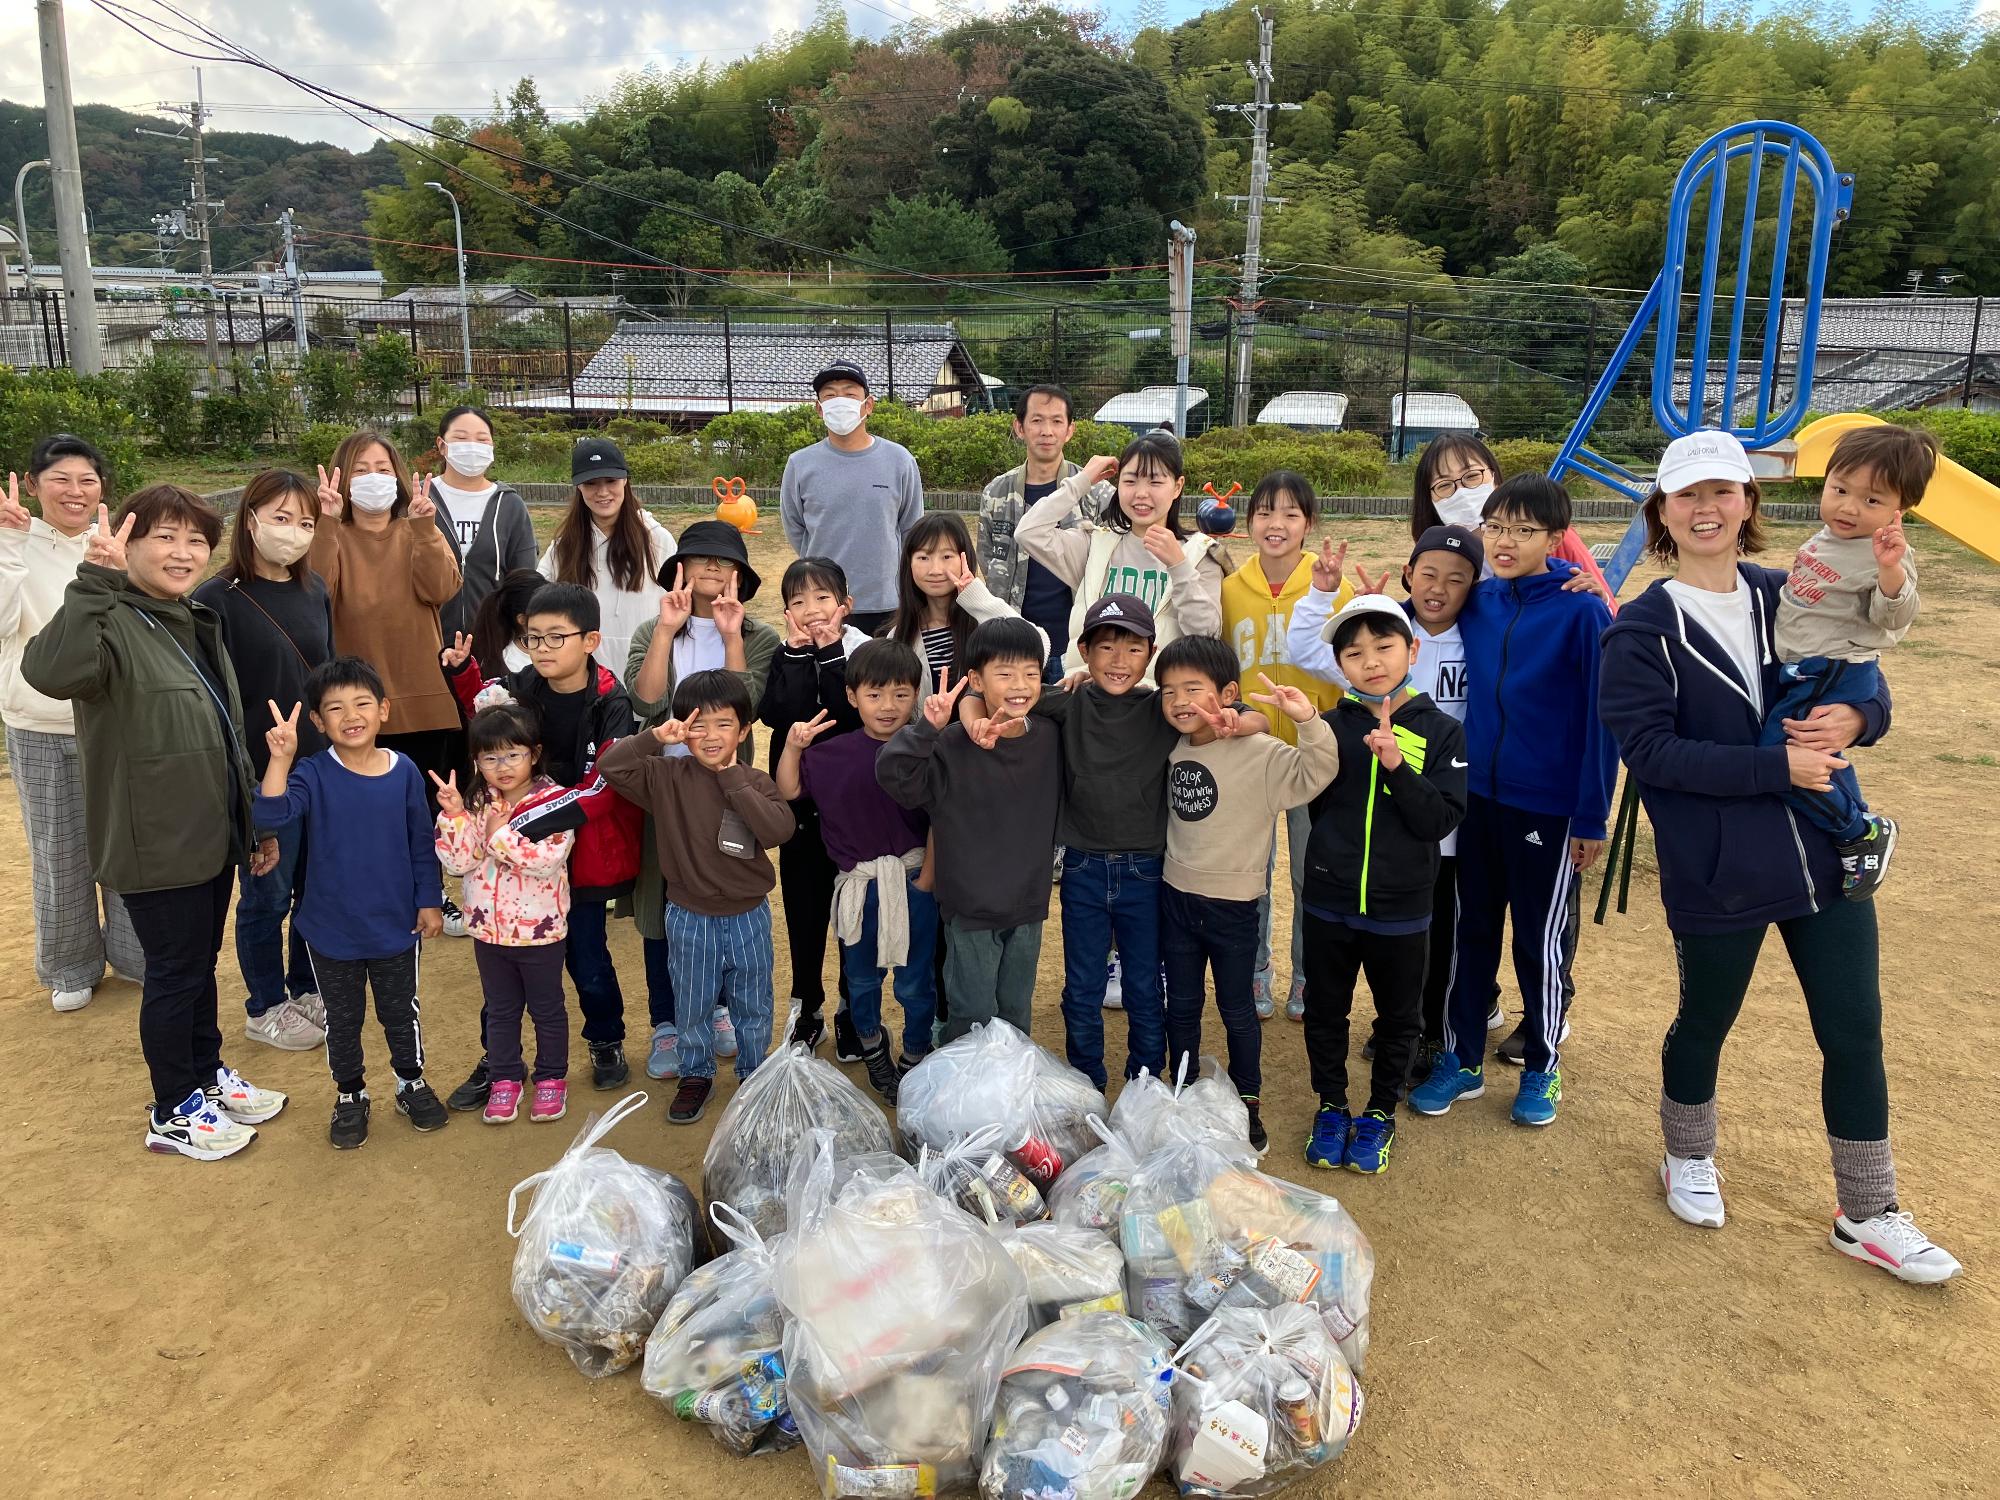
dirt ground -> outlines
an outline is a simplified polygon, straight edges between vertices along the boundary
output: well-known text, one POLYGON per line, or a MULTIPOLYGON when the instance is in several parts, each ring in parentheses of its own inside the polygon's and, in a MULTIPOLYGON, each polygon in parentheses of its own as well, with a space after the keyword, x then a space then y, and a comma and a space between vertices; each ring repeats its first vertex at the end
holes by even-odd
MULTIPOLYGON (((1730 1225, 1712 1234, 1673 1220, 1658 1189, 1657 1049, 1674 1004, 1673 956, 1644 843, 1629 915, 1584 928, 1560 1122, 1532 1133, 1507 1122, 1513 1080, 1443 1120, 1404 1120, 1393 1170, 1380 1180, 1312 1172, 1299 1157, 1312 1109, 1299 1030, 1280 1016, 1265 1025, 1267 1170, 1339 1194, 1367 1229, 1379 1258, 1366 1419, 1344 1459, 1293 1493, 1338 1496, 1993 1494, 2000 1458, 2000 1327, 1993 1076, 2000 941, 1992 841, 2000 831, 2000 570, 1917 527, 1927 612, 1889 667, 1900 715, 1889 741, 1858 759, 1869 795, 1903 820, 1897 873, 1881 897, 1888 1053, 1903 1200, 1971 1269, 1945 1288, 1907 1288, 1826 1248, 1832 1197, 1811 1033, 1789 967, 1768 955, 1723 1065, 1721 1095, 1730 1225)), ((0 1308, 5 1491, 38 1496, 447 1495, 721 1493, 745 1483, 770 1500, 817 1493, 802 1456, 737 1461, 641 1391, 636 1372, 593 1383, 525 1329, 508 1296, 507 1190, 560 1155, 600 1097, 584 1082, 562 1124, 488 1129, 461 1115, 440 1135, 419 1138, 380 1099, 368 1148, 336 1155, 324 1140, 332 1096, 321 1053, 281 1054, 244 1042, 234 950, 225 944, 221 981, 227 1057, 293 1101, 244 1155, 210 1168, 140 1150, 145 1078, 135 1034, 136 990, 110 981, 83 1013, 55 1015, 33 976, 25 845, 12 812, 0 816, 5 902, 18 916, 0 948, 0 1049, 10 1080, 0 1112, 0 1215, 12 1291, 0 1308)), ((425 1034, 435 1082, 448 1090, 475 1059, 478 998, 470 942, 444 940, 425 955, 425 1034)), ((709 1129, 666 1126, 667 1084, 608 1144, 696 1183, 709 1129)), ((1038 1037, 1059 1047, 1060 945, 1052 913, 1036 1008, 1038 1037)), ((1388 523, 1334 523, 1362 562, 1401 561, 1402 533, 1388 523)), ((643 1058, 643 971, 629 923, 612 938, 643 1058)), ((785 545, 770 521, 752 547, 773 586, 785 545)), ((1781 561, 1803 534, 1787 528, 1766 560, 1781 561)), ((366 1040, 380 1080, 387 1064, 373 1025, 366 1040)), ((774 585, 754 608, 776 616, 774 585)))

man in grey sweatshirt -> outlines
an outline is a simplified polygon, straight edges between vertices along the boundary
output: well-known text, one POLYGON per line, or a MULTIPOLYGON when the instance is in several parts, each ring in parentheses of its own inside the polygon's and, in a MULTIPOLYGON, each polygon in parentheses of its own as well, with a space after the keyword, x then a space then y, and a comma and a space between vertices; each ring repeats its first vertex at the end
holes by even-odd
POLYGON ((829 436, 790 455, 781 482, 780 513, 787 539, 798 556, 824 556, 838 562, 846 573, 854 603, 849 623, 872 636, 885 624, 896 606, 902 537, 924 514, 922 482, 914 457, 900 444, 868 433, 866 421, 874 406, 865 372, 853 361, 841 359, 820 371, 813 380, 815 399, 829 436))

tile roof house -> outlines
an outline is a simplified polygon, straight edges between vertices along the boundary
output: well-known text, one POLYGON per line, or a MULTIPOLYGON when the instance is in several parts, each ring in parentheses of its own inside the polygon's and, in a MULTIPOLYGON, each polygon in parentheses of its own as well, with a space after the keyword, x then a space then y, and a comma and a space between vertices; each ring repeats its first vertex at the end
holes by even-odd
MULTIPOLYGON (((349 317, 359 328, 406 327, 413 321, 420 327, 457 324, 460 305, 459 289, 454 285, 446 287, 411 287, 393 297, 350 311, 349 317)), ((529 290, 512 284, 470 284, 466 296, 467 306, 476 313, 494 308, 514 313, 529 313, 541 306, 538 298, 529 290)))

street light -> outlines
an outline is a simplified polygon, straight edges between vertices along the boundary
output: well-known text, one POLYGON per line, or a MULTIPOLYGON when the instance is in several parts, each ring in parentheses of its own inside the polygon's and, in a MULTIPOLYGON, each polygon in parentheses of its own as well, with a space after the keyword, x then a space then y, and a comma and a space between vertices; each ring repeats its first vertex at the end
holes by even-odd
POLYGON ((460 295, 460 314, 462 349, 464 368, 463 382, 469 386, 472 382, 472 361, 469 331, 469 320, 465 254, 463 245, 462 224, 458 199, 438 181, 427 181, 424 185, 440 192, 451 202, 453 210, 458 276, 460 295))

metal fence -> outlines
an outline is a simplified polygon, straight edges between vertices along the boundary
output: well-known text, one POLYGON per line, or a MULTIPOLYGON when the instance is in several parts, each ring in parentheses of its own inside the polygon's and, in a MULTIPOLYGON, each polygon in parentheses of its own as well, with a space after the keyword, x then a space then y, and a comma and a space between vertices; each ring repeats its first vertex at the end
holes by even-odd
MULTIPOLYGON (((471 351, 467 362, 456 295, 381 301, 308 297, 299 305, 307 347, 347 352, 384 335, 405 341, 419 358, 402 406, 420 414, 457 386, 479 386, 495 407, 589 421, 612 415, 654 416, 689 427, 729 411, 770 409, 809 399, 811 373, 838 354, 860 361, 878 392, 941 413, 1005 407, 1024 386, 1050 380, 1068 387, 1086 417, 1118 395, 1174 382, 1167 306, 1150 302, 959 304, 931 307, 640 307, 612 298, 541 300, 510 292, 467 309, 471 351)), ((1336 393, 1346 398, 1343 427, 1378 434, 1393 453, 1430 435, 1413 395, 1457 396, 1487 437, 1560 440, 1632 316, 1637 297, 1489 286, 1429 293, 1431 302, 1272 301, 1261 307, 1249 380, 1249 420, 1283 392, 1336 393)), ((1823 307, 1811 405, 1820 411, 1942 405, 2000 411, 2000 312, 1977 298, 1830 299, 1823 307)), ((128 368, 164 348, 206 365, 206 325, 212 311, 225 387, 233 361, 275 369, 295 363, 300 348, 290 299, 252 294, 211 303, 184 296, 98 303, 108 367, 128 368)), ((1228 423, 1236 379, 1239 312, 1228 300, 1207 299, 1195 306, 1190 384, 1207 395, 1190 409, 1190 430, 1228 423)), ((43 290, 0 303, 0 357, 19 368, 68 364, 61 294, 43 290)), ((1602 452, 1649 458, 1660 444, 1650 406, 1651 335, 1642 340, 1598 429, 1602 452)), ((1793 304, 1751 307, 1749 326, 1795 362, 1802 312, 1793 304)))

